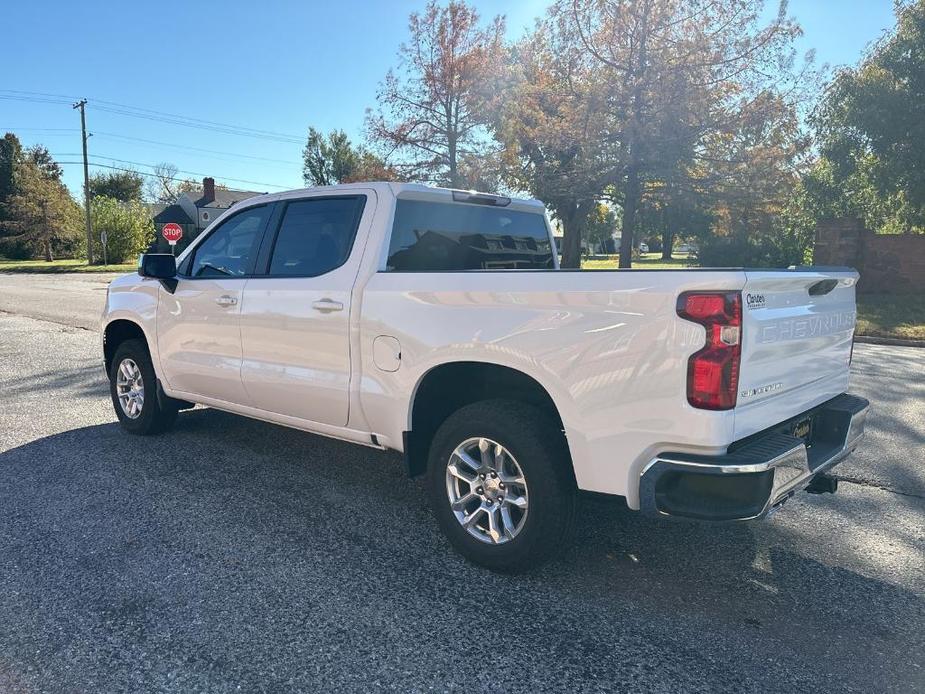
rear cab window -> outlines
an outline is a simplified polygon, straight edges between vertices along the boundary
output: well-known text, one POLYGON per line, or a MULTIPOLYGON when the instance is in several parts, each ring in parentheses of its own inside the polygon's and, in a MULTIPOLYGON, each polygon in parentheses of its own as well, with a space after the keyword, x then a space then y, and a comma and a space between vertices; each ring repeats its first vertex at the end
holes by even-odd
POLYGON ((544 215, 501 207, 398 198, 386 266, 386 272, 452 272, 476 270, 554 269, 552 246, 544 215))

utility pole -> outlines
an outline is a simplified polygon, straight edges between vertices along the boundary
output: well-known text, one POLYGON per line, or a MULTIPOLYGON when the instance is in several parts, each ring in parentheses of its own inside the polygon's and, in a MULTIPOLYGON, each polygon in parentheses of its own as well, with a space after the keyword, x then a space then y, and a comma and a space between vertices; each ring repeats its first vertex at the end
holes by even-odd
POLYGON ((85 106, 88 101, 84 98, 73 105, 73 109, 79 109, 81 118, 82 146, 83 158, 84 180, 85 220, 87 243, 88 262, 92 265, 94 260, 90 208, 90 198, 87 144, 88 136, 86 132, 85 111, 85 106))

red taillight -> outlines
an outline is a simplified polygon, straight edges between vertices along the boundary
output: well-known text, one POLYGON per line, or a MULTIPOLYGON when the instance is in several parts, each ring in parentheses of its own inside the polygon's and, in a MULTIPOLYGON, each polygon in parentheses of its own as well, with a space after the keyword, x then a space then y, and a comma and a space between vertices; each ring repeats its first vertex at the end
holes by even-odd
POLYGON ((700 409, 725 410, 734 408, 736 403, 741 349, 741 297, 739 292, 685 292, 678 297, 677 312, 680 317, 704 326, 706 330, 705 346, 690 357, 688 366, 687 399, 692 406, 700 409))

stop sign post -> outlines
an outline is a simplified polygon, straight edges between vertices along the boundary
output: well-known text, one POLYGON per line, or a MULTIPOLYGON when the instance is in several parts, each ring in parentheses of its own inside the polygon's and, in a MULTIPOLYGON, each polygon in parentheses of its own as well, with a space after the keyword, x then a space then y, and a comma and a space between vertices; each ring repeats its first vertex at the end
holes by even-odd
POLYGON ((164 225, 161 232, 163 237, 169 244, 174 252, 175 252, 176 243, 182 238, 183 234, 182 227, 176 223, 171 222, 164 225))

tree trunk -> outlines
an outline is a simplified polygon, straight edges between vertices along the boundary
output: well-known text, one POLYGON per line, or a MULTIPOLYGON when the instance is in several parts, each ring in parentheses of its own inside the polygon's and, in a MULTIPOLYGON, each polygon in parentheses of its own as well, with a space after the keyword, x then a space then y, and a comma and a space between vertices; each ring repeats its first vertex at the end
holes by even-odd
POLYGON ((672 216, 670 216, 662 234, 662 252, 661 256, 662 260, 672 260, 672 251, 674 236, 674 229, 672 223, 672 216))
POLYGON ((636 65, 629 76, 635 83, 633 90, 633 111, 627 130, 626 151, 630 157, 626 172, 619 266, 622 270, 632 268, 632 254, 637 211, 641 196, 641 192, 639 176, 641 140, 643 104, 643 87, 642 80, 647 68, 647 42, 650 5, 643 4, 641 23, 640 40, 636 65))
POLYGON ((455 131, 451 114, 447 116, 447 160, 449 172, 450 187, 459 189, 465 187, 459 177, 457 155, 457 135, 455 131))
POLYGON ((460 179, 458 171, 458 167, 456 157, 456 152, 455 145, 451 144, 448 150, 448 162, 450 185, 451 188, 461 189, 466 187, 460 179))
POLYGON ((581 243, 585 227, 597 200, 587 200, 580 202, 571 202, 562 207, 566 211, 560 215, 558 206, 555 211, 562 221, 563 231, 563 238, 562 261, 559 267, 566 268, 575 268, 580 269, 581 263, 582 247, 581 243))
POLYGON ((638 172, 634 167, 630 167, 627 173, 624 195, 619 264, 619 268, 628 269, 632 267, 632 254, 636 216, 640 195, 640 186, 638 176, 638 172))
POLYGON ((50 239, 45 239, 43 243, 44 247, 45 260, 48 262, 53 262, 54 258, 53 259, 52 247, 50 239))
POLYGON ((566 268, 580 268, 581 258, 581 249, 582 223, 577 205, 569 205, 568 212, 561 216, 563 230, 562 259, 559 267, 566 268))

